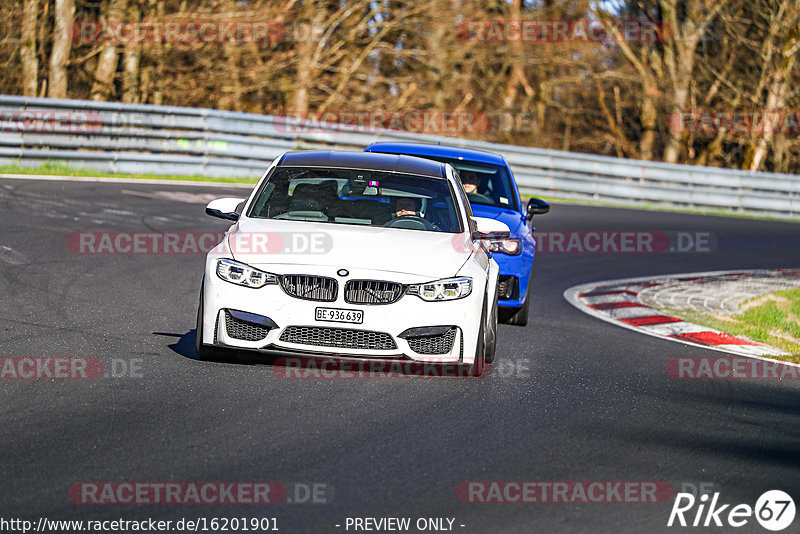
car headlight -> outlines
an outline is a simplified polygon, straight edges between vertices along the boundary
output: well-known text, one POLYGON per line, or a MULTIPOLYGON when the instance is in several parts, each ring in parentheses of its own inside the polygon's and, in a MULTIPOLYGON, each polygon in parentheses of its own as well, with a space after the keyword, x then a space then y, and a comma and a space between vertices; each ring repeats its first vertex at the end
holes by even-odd
POLYGON ((495 240, 491 240, 488 245, 488 250, 493 253, 500 253, 510 255, 516 255, 520 253, 522 249, 521 244, 521 239, 499 239, 495 240))
POLYGON ((218 277, 226 281, 239 285, 252 288, 259 288, 269 284, 277 284, 278 280, 276 275, 264 272, 242 263, 227 259, 219 259, 216 270, 218 277))
POLYGON ((454 300, 466 297, 471 293, 472 285, 471 279, 467 277, 461 277, 434 281, 429 283, 409 285, 407 290, 408 294, 415 295, 426 301, 439 301, 454 300))

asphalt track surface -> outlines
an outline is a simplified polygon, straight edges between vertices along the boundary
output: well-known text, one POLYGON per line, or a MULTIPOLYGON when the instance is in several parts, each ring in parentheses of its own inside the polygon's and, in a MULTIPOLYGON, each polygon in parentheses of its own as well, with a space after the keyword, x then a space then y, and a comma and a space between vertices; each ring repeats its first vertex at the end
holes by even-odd
MULTIPOLYGON (((202 255, 83 255, 69 252, 65 240, 75 231, 224 231, 227 223, 207 217, 197 196, 244 196, 241 189, 196 186, 0 180, 0 354, 4 357, 83 356, 100 358, 107 366, 113 359, 141 359, 141 377, 88 380, 3 380, 0 407, 0 517, 67 519, 171 519, 205 517, 276 517, 281 532, 343 532, 346 517, 452 517, 459 532, 643 532, 684 530, 665 527, 672 504, 472 504, 459 501, 455 487, 472 480, 583 481, 668 481, 677 491, 683 483, 712 482, 723 503, 753 503, 764 490, 781 489, 800 499, 800 385, 795 381, 671 380, 665 372, 669 357, 714 355, 718 353, 658 339, 619 328, 581 313, 562 298, 564 289, 579 283, 652 274, 800 266, 800 228, 798 224, 623 209, 554 205, 551 214, 536 218, 539 231, 642 230, 713 232, 719 248, 708 254, 539 254, 536 260, 532 320, 527 327, 499 326, 498 362, 514 362, 514 374, 494 372, 482 380, 289 380, 277 378, 271 365, 256 362, 208 363, 194 360, 194 326, 203 261, 202 255), (324 504, 230 505, 87 505, 70 502, 68 488, 80 481, 266 481, 326 484, 329 502, 324 504)), ((753 519, 741 531, 765 532, 753 519)))

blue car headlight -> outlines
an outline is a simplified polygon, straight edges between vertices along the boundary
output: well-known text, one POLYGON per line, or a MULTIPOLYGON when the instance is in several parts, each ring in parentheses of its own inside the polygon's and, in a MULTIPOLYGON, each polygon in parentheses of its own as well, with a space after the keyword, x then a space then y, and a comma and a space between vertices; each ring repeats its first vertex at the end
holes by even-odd
POLYGON ((521 253, 522 247, 521 239, 511 238, 507 239, 503 239, 491 240, 488 244, 488 250, 493 253, 500 253, 510 255, 517 255, 521 253))

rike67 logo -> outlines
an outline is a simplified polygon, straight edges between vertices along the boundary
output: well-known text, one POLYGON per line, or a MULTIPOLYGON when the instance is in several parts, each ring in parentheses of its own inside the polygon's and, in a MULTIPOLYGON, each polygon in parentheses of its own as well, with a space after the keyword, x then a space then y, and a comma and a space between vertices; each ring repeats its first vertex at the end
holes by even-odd
POLYGON ((710 498, 708 494, 702 494, 698 499, 692 493, 677 493, 668 521, 667 526, 697 527, 722 526, 737 528, 747 525, 754 517, 763 528, 772 531, 780 531, 786 529, 794 520, 796 511, 793 499, 785 492, 778 490, 770 490, 760 496, 753 507, 747 504, 723 504, 719 502, 720 492, 715 492, 710 498))

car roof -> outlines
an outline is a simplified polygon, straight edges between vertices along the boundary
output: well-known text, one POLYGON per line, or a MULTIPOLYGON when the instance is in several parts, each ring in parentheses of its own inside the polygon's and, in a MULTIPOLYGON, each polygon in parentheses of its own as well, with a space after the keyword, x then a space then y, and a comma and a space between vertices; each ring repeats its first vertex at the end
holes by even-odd
POLYGON ((398 154, 406 154, 419 156, 444 157, 445 158, 457 159, 462 158, 469 161, 480 163, 485 163, 506 166, 507 164, 502 155, 484 151, 460 147, 419 143, 395 142, 376 142, 368 146, 365 150, 371 152, 398 154))
POLYGON ((445 178, 444 164, 426 159, 404 155, 397 155, 361 152, 354 152, 327 150, 328 151, 317 150, 313 151, 287 152, 277 166, 300 166, 344 168, 386 171, 420 175, 439 178, 445 178))

